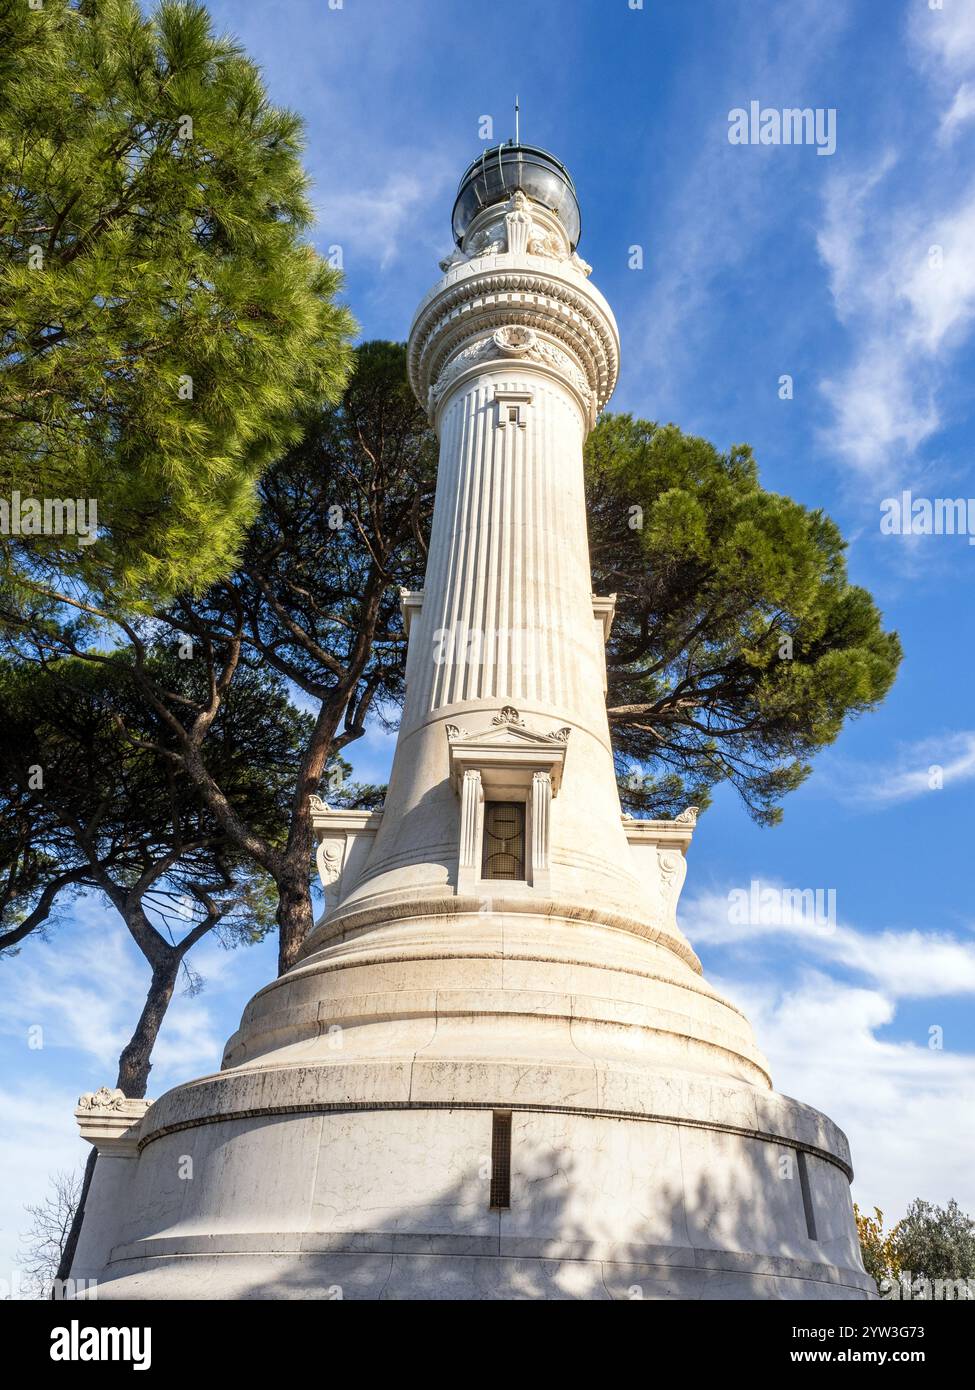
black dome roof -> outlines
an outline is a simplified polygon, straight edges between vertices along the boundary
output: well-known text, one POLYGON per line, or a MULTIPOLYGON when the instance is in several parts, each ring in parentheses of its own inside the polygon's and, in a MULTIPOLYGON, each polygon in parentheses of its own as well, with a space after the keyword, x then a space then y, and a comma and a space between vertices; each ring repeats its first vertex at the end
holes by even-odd
POLYGON ((510 142, 484 151, 468 168, 461 180, 452 215, 454 237, 459 246, 471 222, 481 209, 508 200, 517 188, 532 199, 557 213, 568 235, 573 249, 577 246, 581 232, 581 216, 573 182, 565 166, 550 153, 538 147, 510 142))

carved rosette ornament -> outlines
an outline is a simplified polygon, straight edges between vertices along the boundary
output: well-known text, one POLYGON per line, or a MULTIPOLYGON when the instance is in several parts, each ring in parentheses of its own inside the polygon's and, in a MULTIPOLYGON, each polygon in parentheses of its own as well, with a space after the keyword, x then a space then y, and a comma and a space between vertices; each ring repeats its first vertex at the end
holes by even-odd
POLYGON ((530 328, 515 325, 503 327, 495 331, 491 341, 501 355, 508 357, 524 357, 530 354, 536 346, 538 341, 536 333, 530 328))

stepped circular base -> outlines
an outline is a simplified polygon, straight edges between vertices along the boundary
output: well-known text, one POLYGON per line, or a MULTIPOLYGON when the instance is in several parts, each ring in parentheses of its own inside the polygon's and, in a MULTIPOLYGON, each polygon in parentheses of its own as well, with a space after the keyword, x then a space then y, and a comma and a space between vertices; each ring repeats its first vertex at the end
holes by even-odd
POLYGON ((646 1262, 578 1260, 541 1256, 458 1255, 396 1252, 295 1252, 269 1246, 261 1254, 182 1254, 116 1263, 118 1273, 98 1286, 98 1300, 351 1300, 419 1301, 626 1300, 865 1300, 876 1296, 873 1281, 823 1265, 741 1254, 697 1255, 694 1263, 682 1263, 671 1249, 649 1250, 646 1262))
POLYGON ((511 1115, 510 1176, 502 1209, 492 1208, 492 1137, 496 1111, 488 1105, 346 1105, 315 1100, 315 1077, 305 1073, 303 1113, 291 1067, 261 1072, 264 1106, 278 1113, 195 1114, 192 1092, 204 1087, 211 1107, 223 1074, 171 1092, 159 1126, 145 1138, 123 1202, 127 1212, 107 1264, 99 1273, 98 1299, 529 1299, 783 1299, 867 1299, 875 1293, 860 1264, 842 1137, 824 1116, 773 1093, 691 1077, 656 1078, 659 1113, 638 1117, 572 1108, 505 1108, 511 1115))
POLYGON ((849 1152, 844 1136, 825 1116, 773 1091, 747 1019, 662 941, 582 918, 518 909, 479 914, 464 906, 452 915, 419 912, 329 941, 254 997, 228 1046, 222 1071, 175 1088, 150 1106, 126 1154, 100 1157, 73 1278, 98 1278, 98 1298, 866 1298, 874 1294, 861 1262, 849 1188, 849 1152))

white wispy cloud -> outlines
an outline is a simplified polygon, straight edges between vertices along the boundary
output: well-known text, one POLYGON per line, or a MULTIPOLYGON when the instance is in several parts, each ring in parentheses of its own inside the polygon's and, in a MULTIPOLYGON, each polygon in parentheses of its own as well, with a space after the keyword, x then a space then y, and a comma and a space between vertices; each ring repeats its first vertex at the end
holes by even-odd
MULTIPOLYGON (((834 416, 822 439, 857 476, 882 483, 910 477, 911 457, 944 424, 945 371, 952 355, 968 338, 975 323, 975 182, 949 158, 941 158, 929 144, 922 163, 905 166, 902 152, 886 147, 856 171, 836 174, 827 183, 817 248, 828 273, 837 318, 850 330, 852 353, 846 369, 825 376, 819 384, 834 416)), ((917 6, 908 28, 908 58, 928 75, 940 108, 940 146, 947 146, 975 112, 975 45, 971 41, 973 9, 932 11, 917 6)))
MULTIPOLYGON (((895 1017, 895 1007, 886 993, 841 982, 821 970, 809 969, 788 986, 756 984, 730 975, 711 981, 745 1010, 771 1066, 776 1089, 825 1111, 848 1134, 855 1173, 854 1196, 867 1211, 878 1204, 890 1220, 899 1218, 916 1196, 943 1204, 954 1196, 967 1211, 975 1209, 971 1154, 975 1146, 975 1055, 953 1048, 951 1028, 945 1030, 942 1048, 929 1046, 926 1025, 918 1042, 896 1041, 877 1036, 895 1017)), ((939 1027, 938 1011, 933 1004, 929 1026, 939 1027)))
MULTIPOLYGON (((726 950, 721 971, 708 970, 709 981, 744 1011, 769 1062, 776 1090, 823 1110, 848 1134, 857 1176, 853 1194, 867 1209, 879 1204, 895 1220, 917 1196, 944 1203, 953 1195, 968 1210, 975 1209, 975 1182, 970 1157, 975 1140, 975 1055, 956 1046, 953 1027, 946 1020, 949 1000, 975 993, 975 940, 929 930, 864 931, 839 919, 834 930, 824 931, 811 914, 766 913, 751 922, 729 912, 729 894, 713 891, 692 896, 680 910, 681 925, 695 946, 726 950), (897 1022, 898 1005, 912 1000, 912 1038, 884 1036, 884 1031, 897 1022), (761 977, 756 968, 763 957, 777 968, 774 976, 761 977)), ((763 887, 782 888, 771 880, 761 880, 763 887)))
MULTIPOLYGON (((720 316, 722 276, 747 265, 770 230, 788 213, 788 191, 796 174, 796 164, 777 157, 792 151, 762 149, 728 144, 727 112, 754 99, 802 107, 818 67, 848 23, 841 7, 812 0, 806 5, 768 14, 741 36, 721 86, 715 86, 713 70, 708 72, 706 103, 702 105, 684 171, 663 208, 654 208, 655 238, 648 252, 646 296, 636 274, 629 304, 618 305, 627 345, 625 371, 646 393, 645 374, 652 373, 652 399, 668 408, 682 378, 692 373, 697 381, 693 395, 700 396, 700 358, 720 316), (767 195, 773 180, 780 196, 767 195)), ((690 103, 681 118, 692 121, 696 110, 690 103)), ((698 73, 685 74, 688 87, 696 85, 698 73)), ((643 236, 634 227, 632 241, 642 244, 643 236)), ((615 408, 631 408, 625 398, 615 408)), ((646 408, 642 398, 635 408, 646 408)))
MULTIPOLYGON (((0 1094, 0 1232, 0 1281, 9 1281, 20 1257, 19 1235, 30 1225, 24 1206, 44 1201, 51 1173, 84 1165, 89 1148, 79 1137, 73 1111, 80 1093, 115 1081, 119 1053, 131 1035, 149 984, 149 970, 121 924, 116 926, 96 895, 76 902, 70 926, 53 931, 48 941, 30 937, 18 956, 0 964, 0 1028, 8 1079, 0 1094)), ((256 984, 267 982, 268 966, 251 947, 226 952, 215 939, 205 939, 187 959, 206 983, 206 993, 191 997, 180 985, 171 1003, 153 1055, 149 1094, 157 1098, 169 1085, 218 1069, 225 1037, 233 1028, 217 1017, 219 1005, 234 1019, 256 984)))
MULTIPOLYGON (((72 1069, 90 1087, 114 1083, 119 1054, 134 1030, 149 984, 149 968, 121 923, 117 924, 97 896, 80 897, 73 909, 71 926, 53 933, 49 941, 29 938, 18 958, 4 961, 0 975, 0 1035, 25 1046, 30 1030, 39 1028, 44 1050, 58 1050, 72 1058, 72 1069)), ((204 982, 203 994, 190 995, 187 976, 182 976, 169 1006, 153 1055, 151 1094, 158 1096, 167 1085, 218 1067, 228 1031, 224 1021, 217 1018, 218 1006, 227 1006, 235 1016, 253 988, 265 981, 266 965, 257 961, 253 947, 227 951, 211 936, 196 946, 186 959, 194 975, 204 982)))
POLYGON ((821 784, 844 802, 865 809, 878 809, 924 796, 937 796, 942 790, 955 787, 975 779, 975 731, 962 730, 924 739, 900 747, 887 762, 860 763, 835 756, 824 771, 821 784))
POLYGON ((934 87, 943 106, 939 129, 939 141, 949 144, 965 124, 975 116, 975 83, 971 79, 975 73, 975 11, 968 0, 946 0, 940 9, 917 4, 909 11, 908 34, 914 58, 934 87))
POLYGON ((376 176, 372 182, 361 170, 322 187, 315 203, 323 240, 341 246, 346 266, 352 257, 373 263, 383 271, 401 258, 413 260, 437 249, 443 254, 448 248, 449 235, 445 235, 440 195, 456 178, 456 168, 452 162, 410 150, 387 162, 397 171, 376 176))
POLYGON ((29 1230, 31 1221, 25 1209, 29 1205, 41 1205, 48 1195, 50 1176, 60 1171, 73 1172, 81 1169, 87 1160, 89 1145, 81 1140, 72 1116, 77 1094, 61 1086, 46 1090, 21 1083, 0 1089, 0 1129, 5 1137, 0 1149, 0 1281, 16 1298, 17 1292, 15 1283, 23 1254, 21 1235, 29 1230))
MULTIPOLYGON (((149 967, 142 962, 123 927, 104 921, 96 925, 90 920, 100 910, 91 902, 78 904, 83 930, 57 934, 50 942, 34 942, 20 959, 4 963, 6 977, 0 999, 0 1034, 23 1039, 31 1028, 40 1028, 44 1047, 65 1049, 88 1058, 93 1084, 113 1083, 120 1053, 131 1035, 149 984, 149 967)), ((153 1081, 165 1074, 175 1075, 219 1061, 223 1039, 218 1036, 205 997, 191 999, 179 991, 174 995, 154 1055, 153 1081)), ((203 956, 190 957, 194 970, 201 970, 203 956)))
POLYGON ((839 916, 829 925, 809 901, 797 910, 789 910, 788 888, 772 879, 756 880, 762 889, 771 889, 758 915, 738 912, 731 892, 750 894, 751 882, 730 886, 728 892, 693 895, 681 909, 681 927, 695 945, 734 947, 763 938, 788 937, 793 958, 803 957, 818 964, 832 965, 861 975, 871 986, 882 991, 887 1001, 975 994, 975 939, 963 939, 946 932, 913 929, 865 932, 843 922, 839 916))
POLYGON ((920 4, 912 6, 909 12, 909 35, 919 59, 935 80, 950 88, 953 81, 965 75, 975 64, 975 10, 968 0, 945 0, 940 9, 920 4))
POLYGON ((975 116, 975 83, 965 82, 957 90, 951 105, 942 117, 939 129, 939 139, 944 143, 950 143, 965 124, 975 116))

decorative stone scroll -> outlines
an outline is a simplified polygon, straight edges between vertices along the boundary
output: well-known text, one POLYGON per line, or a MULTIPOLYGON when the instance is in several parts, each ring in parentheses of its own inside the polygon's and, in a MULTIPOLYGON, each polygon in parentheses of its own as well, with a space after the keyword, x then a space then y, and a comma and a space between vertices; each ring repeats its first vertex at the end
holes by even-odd
POLYGON ((96 1091, 82 1094, 78 1101, 78 1109, 86 1111, 103 1110, 122 1111, 126 1103, 126 1098, 123 1091, 118 1088, 111 1089, 103 1085, 96 1091))

